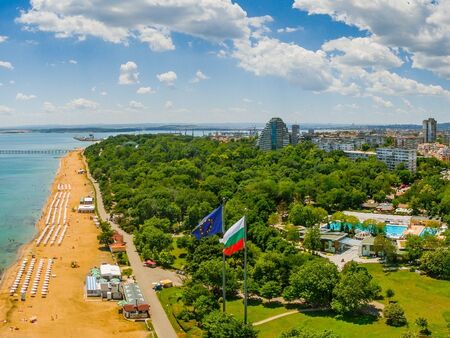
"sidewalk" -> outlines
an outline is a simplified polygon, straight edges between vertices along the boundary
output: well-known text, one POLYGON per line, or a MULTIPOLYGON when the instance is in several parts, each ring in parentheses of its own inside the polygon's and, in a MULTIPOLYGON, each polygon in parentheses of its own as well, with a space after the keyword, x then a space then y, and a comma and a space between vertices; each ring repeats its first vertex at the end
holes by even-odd
MULTIPOLYGON (((182 283, 178 275, 171 271, 162 269, 158 267, 153 269, 144 266, 141 260, 133 242, 133 236, 120 229, 118 225, 113 222, 109 221, 113 230, 115 230, 124 236, 124 240, 127 244, 127 254, 133 273, 139 284, 146 300, 150 306, 150 313, 153 326, 159 338, 176 338, 178 337, 167 316, 155 292, 152 288, 152 283, 165 279, 169 279, 173 281, 174 285, 181 285, 182 283)), ((98 184, 90 174, 86 160, 83 158, 86 166, 88 179, 92 182, 96 192, 97 208, 98 213, 101 219, 106 221, 110 218, 104 207, 101 193, 98 184)))

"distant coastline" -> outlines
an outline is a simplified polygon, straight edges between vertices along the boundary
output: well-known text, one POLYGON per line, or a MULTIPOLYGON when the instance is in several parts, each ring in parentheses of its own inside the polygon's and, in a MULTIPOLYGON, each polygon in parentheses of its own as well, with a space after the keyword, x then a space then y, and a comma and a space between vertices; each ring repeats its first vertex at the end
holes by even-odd
MULTIPOLYGON (((265 123, 228 123, 174 124, 158 124, 150 123, 148 124, 104 125, 98 125, 58 126, 53 125, 41 126, 20 126, 8 128, 0 128, 0 134, 37 133, 119 133, 140 132, 163 131, 178 133, 189 131, 202 131, 206 132, 221 131, 256 130, 260 130, 264 128, 265 123)), ((413 124, 398 124, 376 125, 350 124, 342 124, 334 123, 320 124, 308 123, 300 124, 302 129, 307 129, 324 130, 328 129, 341 130, 356 130, 360 129, 371 130, 383 130, 387 129, 400 130, 420 130, 423 125, 413 124)), ((450 122, 438 124, 439 130, 450 130, 450 122)))

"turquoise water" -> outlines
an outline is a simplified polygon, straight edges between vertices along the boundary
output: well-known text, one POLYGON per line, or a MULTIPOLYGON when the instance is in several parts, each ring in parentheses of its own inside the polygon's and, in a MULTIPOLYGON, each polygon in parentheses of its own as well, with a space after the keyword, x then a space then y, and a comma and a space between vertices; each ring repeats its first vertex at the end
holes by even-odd
POLYGON ((386 235, 387 237, 396 238, 400 237, 406 231, 408 227, 407 226, 393 225, 386 225, 385 227, 386 235))
MULTIPOLYGON (((52 155, 0 155, 0 272, 14 261, 20 246, 25 243, 30 241, 36 232, 35 225, 41 214, 43 206, 49 195, 51 184, 59 165, 59 158, 52 155)), ((72 149, 81 144, 72 138, 72 134, 50 134, 31 133, 27 134, 0 134, 0 149, 72 149)))

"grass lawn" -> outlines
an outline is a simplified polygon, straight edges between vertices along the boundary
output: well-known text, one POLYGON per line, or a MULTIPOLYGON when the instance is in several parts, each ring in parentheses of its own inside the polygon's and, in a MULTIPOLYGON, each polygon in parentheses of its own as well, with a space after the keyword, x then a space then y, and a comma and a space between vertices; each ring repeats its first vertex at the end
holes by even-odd
MULTIPOLYGON (((409 323, 409 328, 413 331, 418 331, 418 327, 414 323, 417 317, 423 317, 427 319, 434 337, 449 337, 450 311, 450 282, 437 280, 408 271, 401 271, 384 273, 380 264, 368 264, 365 265, 381 286, 384 292, 390 287, 395 293, 394 299, 404 310, 409 323)), ((356 320, 352 318, 345 318, 341 320, 335 319, 333 314, 321 312, 316 313, 298 314, 289 315, 256 327, 259 331, 259 337, 278 337, 281 332, 296 327, 307 327, 320 330, 329 329, 343 337, 375 337, 400 337, 408 328, 394 328, 386 325, 383 319, 376 320, 372 317, 360 317, 356 320)), ((380 301, 387 304, 387 300, 380 301)))
POLYGON ((175 260, 173 264, 172 265, 173 268, 177 270, 182 270, 183 266, 187 265, 186 264, 186 259, 183 257, 185 256, 187 252, 185 249, 179 248, 177 244, 177 239, 173 240, 173 250, 170 252, 175 256, 175 260))
MULTIPOLYGON (((248 303, 248 321, 254 323, 279 314, 294 310, 294 308, 287 308, 283 305, 279 303, 275 302, 263 304, 259 301, 249 300, 248 303)), ((244 313, 243 299, 238 299, 236 300, 227 301, 227 312, 232 314, 238 319, 243 319, 244 313)))
MULTIPOLYGON (((397 303, 404 308, 406 317, 412 326, 417 317, 423 317, 427 319, 431 330, 436 337, 448 337, 450 332, 446 325, 450 325, 450 281, 437 280, 429 277, 419 275, 416 273, 403 270, 399 271, 386 273, 382 271, 382 266, 378 264, 368 264, 365 265, 381 286, 384 292, 389 288, 395 292, 393 299, 399 302, 397 303)), ((387 305, 387 299, 383 302, 387 305)))
POLYGON ((167 288, 162 290, 157 293, 159 299, 171 323, 173 328, 175 329, 176 333, 184 333, 184 332, 178 323, 172 312, 171 305, 177 302, 178 295, 180 292, 180 288, 174 287, 170 288, 167 288))

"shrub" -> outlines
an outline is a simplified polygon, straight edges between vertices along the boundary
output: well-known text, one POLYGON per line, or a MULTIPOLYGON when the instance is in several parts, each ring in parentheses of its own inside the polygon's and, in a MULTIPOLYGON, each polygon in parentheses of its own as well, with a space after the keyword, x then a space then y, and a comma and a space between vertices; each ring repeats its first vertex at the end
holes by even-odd
POLYGON ((392 298, 395 294, 395 292, 391 289, 387 289, 386 292, 386 297, 388 298, 392 298))
POLYGON ((384 315, 386 319, 386 324, 392 326, 398 327, 406 325, 407 323, 406 317, 404 315, 404 311, 399 305, 395 303, 390 303, 392 304, 387 305, 384 310, 384 315))

